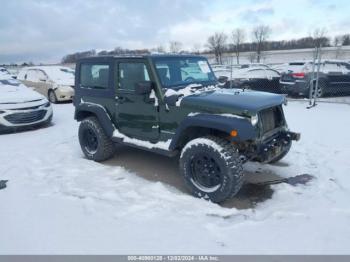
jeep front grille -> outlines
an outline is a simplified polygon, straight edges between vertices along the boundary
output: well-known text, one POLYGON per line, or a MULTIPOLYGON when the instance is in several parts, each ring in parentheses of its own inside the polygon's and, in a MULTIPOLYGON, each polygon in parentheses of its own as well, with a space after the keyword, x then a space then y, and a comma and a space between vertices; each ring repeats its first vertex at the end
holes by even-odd
POLYGON ((274 108, 269 108, 261 111, 259 115, 261 120, 263 134, 264 134, 270 131, 283 125, 284 121, 282 110, 282 108, 280 107, 272 107, 274 108))
POLYGON ((33 123, 39 121, 43 119, 46 113, 46 110, 36 110, 38 111, 34 111, 17 113, 10 114, 5 116, 4 118, 12 124, 26 124, 33 123))

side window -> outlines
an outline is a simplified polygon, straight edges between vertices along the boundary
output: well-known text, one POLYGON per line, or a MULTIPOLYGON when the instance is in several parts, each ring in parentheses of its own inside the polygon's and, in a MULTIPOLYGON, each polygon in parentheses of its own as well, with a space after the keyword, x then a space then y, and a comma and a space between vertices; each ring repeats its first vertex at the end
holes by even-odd
POLYGON ((341 72, 341 70, 338 65, 337 63, 325 63, 323 69, 324 73, 339 72, 337 73, 341 72))
POLYGON ((36 70, 37 81, 44 81, 48 80, 47 76, 46 75, 43 71, 39 70, 36 70))
POLYGON ((340 67, 341 69, 344 74, 349 74, 350 72, 350 64, 342 63, 341 62, 340 67))
POLYGON ((149 76, 148 71, 145 64, 143 63, 138 63, 134 62, 136 63, 119 63, 119 74, 118 72, 119 78, 119 88, 121 89, 128 90, 132 90, 132 92, 135 88, 135 84, 142 81, 148 81, 150 80, 149 76))
POLYGON ((83 88, 102 89, 106 89, 108 88, 109 78, 109 65, 107 64, 81 64, 80 73, 80 86, 83 88))
POLYGON ((38 70, 35 70, 31 69, 33 70, 28 70, 26 74, 25 78, 27 81, 36 82, 37 82, 37 75, 36 71, 38 70))
POLYGON ((248 71, 248 77, 257 78, 266 78, 267 76, 267 75, 264 69, 254 69, 256 70, 252 70, 248 71))

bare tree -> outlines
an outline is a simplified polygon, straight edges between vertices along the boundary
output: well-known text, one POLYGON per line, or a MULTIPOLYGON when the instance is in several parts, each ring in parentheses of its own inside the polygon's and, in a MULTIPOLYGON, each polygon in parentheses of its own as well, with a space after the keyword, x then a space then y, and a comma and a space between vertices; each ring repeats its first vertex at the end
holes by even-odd
POLYGON ((319 48, 319 47, 327 45, 327 44, 329 41, 329 39, 325 36, 326 34, 326 29, 324 28, 317 28, 313 33, 314 45, 319 48))
POLYGON ((237 28, 232 31, 232 39, 234 48, 236 55, 237 64, 239 64, 240 53, 241 51, 241 46, 245 39, 245 32, 243 29, 237 28))
POLYGON ((259 63, 260 63, 261 57, 261 53, 265 42, 268 38, 271 30, 269 26, 263 25, 259 25, 253 29, 253 38, 256 45, 257 61, 259 63))
POLYGON ((223 64, 222 63, 222 53, 223 53, 225 49, 225 45, 227 40, 227 38, 226 34, 217 32, 215 34, 209 37, 207 41, 207 45, 210 50, 214 52, 217 63, 223 64))
POLYGON ((182 43, 177 41, 170 41, 169 44, 169 49, 171 53, 178 53, 180 52, 182 47, 182 43))
POLYGON ((163 45, 160 45, 156 47, 155 50, 157 53, 165 53, 165 49, 163 45))

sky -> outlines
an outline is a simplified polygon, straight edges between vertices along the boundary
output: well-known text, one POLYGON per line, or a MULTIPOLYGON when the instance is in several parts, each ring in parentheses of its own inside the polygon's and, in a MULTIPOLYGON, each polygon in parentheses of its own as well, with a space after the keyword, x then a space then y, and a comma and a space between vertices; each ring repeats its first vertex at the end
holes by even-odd
POLYGON ((111 50, 118 46, 129 49, 150 48, 161 45, 167 48, 170 41, 178 41, 182 43, 184 49, 191 50, 199 47, 204 48, 208 37, 215 32, 223 32, 229 35, 235 27, 245 29, 247 41, 251 41, 251 30, 256 26, 262 24, 270 26, 271 30, 269 40, 293 39, 312 35, 315 28, 324 28, 330 37, 343 34, 350 33, 350 2, 346 0, 295 0, 291 1, 273 0, 13 0, 9 1, 4 0, 0 2, 0 63, 18 63, 27 61, 49 63, 59 62, 65 54, 94 49, 99 50, 111 50))

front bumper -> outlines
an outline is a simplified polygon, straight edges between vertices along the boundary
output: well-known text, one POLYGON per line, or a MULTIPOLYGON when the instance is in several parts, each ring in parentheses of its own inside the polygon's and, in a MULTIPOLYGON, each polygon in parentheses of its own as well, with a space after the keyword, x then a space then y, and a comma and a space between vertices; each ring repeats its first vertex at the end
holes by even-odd
POLYGON ((56 96, 58 101, 71 101, 73 98, 75 93, 73 88, 62 88, 58 87, 55 91, 56 96))
POLYGON ((53 111, 51 105, 45 106, 46 102, 45 104, 27 108, 11 109, 0 109, 0 131, 5 131, 35 126, 50 122, 53 114, 53 111))
POLYGON ((289 150, 292 142, 293 140, 296 141, 300 140, 301 135, 298 133, 287 131, 281 131, 263 141, 257 146, 256 157, 255 159, 260 162, 268 162, 273 159, 277 156, 284 153, 284 152, 289 150))

